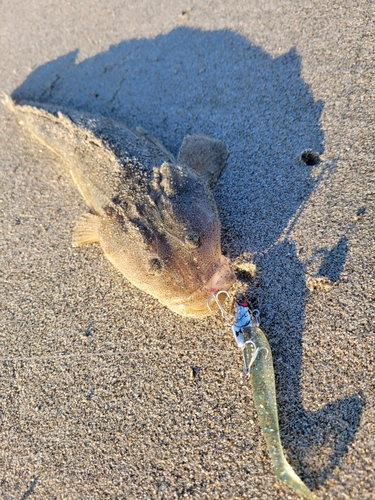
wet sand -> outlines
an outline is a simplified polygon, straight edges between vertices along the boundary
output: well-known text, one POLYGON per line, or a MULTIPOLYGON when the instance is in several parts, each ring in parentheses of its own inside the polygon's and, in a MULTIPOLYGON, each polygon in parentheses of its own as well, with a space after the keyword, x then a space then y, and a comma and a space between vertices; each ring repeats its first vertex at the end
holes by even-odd
MULTIPOLYGON (((232 260, 250 253, 259 270, 256 279, 249 283, 248 297, 261 314, 261 325, 270 342, 274 359, 282 441, 292 466, 319 499, 374 499, 375 418, 374 397, 374 120, 373 7, 370 2, 343 2, 327 7, 325 2, 202 2, 93 2, 52 4, 39 0, 3 3, 0 25, 0 88, 18 99, 42 100, 109 116, 134 127, 140 125, 161 139, 176 154, 185 135, 202 132, 224 140, 232 154, 214 192, 222 223, 222 249, 232 260), (321 161, 301 161, 301 153, 311 148, 321 161)), ((215 316, 202 321, 181 318, 129 284, 105 259, 97 244, 73 250, 70 243, 74 222, 87 209, 59 158, 25 134, 6 109, 0 106, 0 301, 0 372, 1 460, 0 497, 5 499, 208 498, 295 499, 294 493, 274 478, 253 405, 251 391, 241 380, 242 358, 227 327, 215 316)))

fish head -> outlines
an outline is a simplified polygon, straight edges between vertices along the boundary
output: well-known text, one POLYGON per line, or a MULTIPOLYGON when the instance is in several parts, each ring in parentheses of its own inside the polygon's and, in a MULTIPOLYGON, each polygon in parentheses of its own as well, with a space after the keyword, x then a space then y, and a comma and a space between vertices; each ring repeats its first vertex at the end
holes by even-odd
POLYGON ((170 309, 181 315, 195 317, 203 317, 212 314, 207 306, 207 299, 216 291, 228 289, 235 279, 230 260, 221 253, 220 234, 220 222, 215 202, 210 191, 197 175, 184 166, 173 166, 165 163, 159 168, 155 168, 146 194, 134 201, 135 212, 128 211, 122 221, 117 221, 121 227, 113 227, 115 217, 110 215, 103 219, 100 231, 103 250, 111 262, 136 286, 153 296, 170 309))

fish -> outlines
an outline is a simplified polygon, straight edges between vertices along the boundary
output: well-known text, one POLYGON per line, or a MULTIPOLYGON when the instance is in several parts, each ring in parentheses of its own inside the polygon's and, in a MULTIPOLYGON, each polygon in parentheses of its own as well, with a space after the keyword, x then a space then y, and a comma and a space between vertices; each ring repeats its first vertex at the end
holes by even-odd
POLYGON ((18 121, 31 135, 57 155, 70 173, 89 210, 77 219, 71 242, 74 247, 98 242, 106 257, 133 285, 155 298, 170 310, 183 316, 201 318, 214 312, 206 307, 207 299, 219 290, 227 290, 236 279, 230 259, 221 253, 221 229, 219 215, 211 190, 223 169, 229 154, 226 144, 218 139, 200 134, 185 136, 176 159, 158 139, 140 127, 132 129, 110 118, 52 104, 24 101, 16 102, 9 96, 3 93, 2 102, 16 117, 18 121))
POLYGON ((232 328, 237 343, 243 352, 245 371, 250 377, 254 403, 261 428, 270 456, 272 466, 276 477, 285 483, 300 495, 310 500, 316 500, 316 496, 304 483, 295 472, 286 459, 282 446, 279 426, 273 363, 271 348, 263 331, 259 328, 257 318, 250 315, 246 301, 238 301, 235 306, 235 322, 232 328))

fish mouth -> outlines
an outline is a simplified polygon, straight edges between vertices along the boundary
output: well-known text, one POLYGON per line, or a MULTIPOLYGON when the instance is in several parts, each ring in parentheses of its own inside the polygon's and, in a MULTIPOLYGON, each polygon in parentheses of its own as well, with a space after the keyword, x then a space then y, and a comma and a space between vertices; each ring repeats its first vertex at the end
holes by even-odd
POLYGON ((231 267, 230 259, 221 254, 219 266, 211 277, 204 286, 203 290, 208 293, 208 296, 221 290, 225 290, 230 287, 236 278, 234 272, 231 267))
POLYGON ((187 297, 180 298, 169 300, 165 305, 173 311, 185 316, 198 318, 208 316, 214 313, 207 307, 207 300, 214 294, 221 290, 227 290, 234 282, 236 278, 229 258, 221 255, 218 267, 213 274, 202 287, 187 297))

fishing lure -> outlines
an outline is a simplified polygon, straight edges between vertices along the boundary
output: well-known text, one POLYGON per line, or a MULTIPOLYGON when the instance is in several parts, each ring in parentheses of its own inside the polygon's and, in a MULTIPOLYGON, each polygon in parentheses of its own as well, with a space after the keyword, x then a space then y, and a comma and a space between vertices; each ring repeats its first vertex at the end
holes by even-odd
MULTIPOLYGON (((317 499, 315 495, 301 480, 287 461, 282 448, 279 426, 272 355, 270 347, 266 337, 259 327, 259 311, 250 312, 247 301, 237 301, 236 305, 234 322, 232 329, 235 339, 243 354, 245 373, 250 377, 254 402, 262 430, 270 455, 272 466, 277 477, 299 494, 311 500, 317 499)), ((211 297, 217 304, 224 318, 229 319, 217 297, 221 292, 211 297)), ((223 293, 229 296, 228 292, 223 293)))

